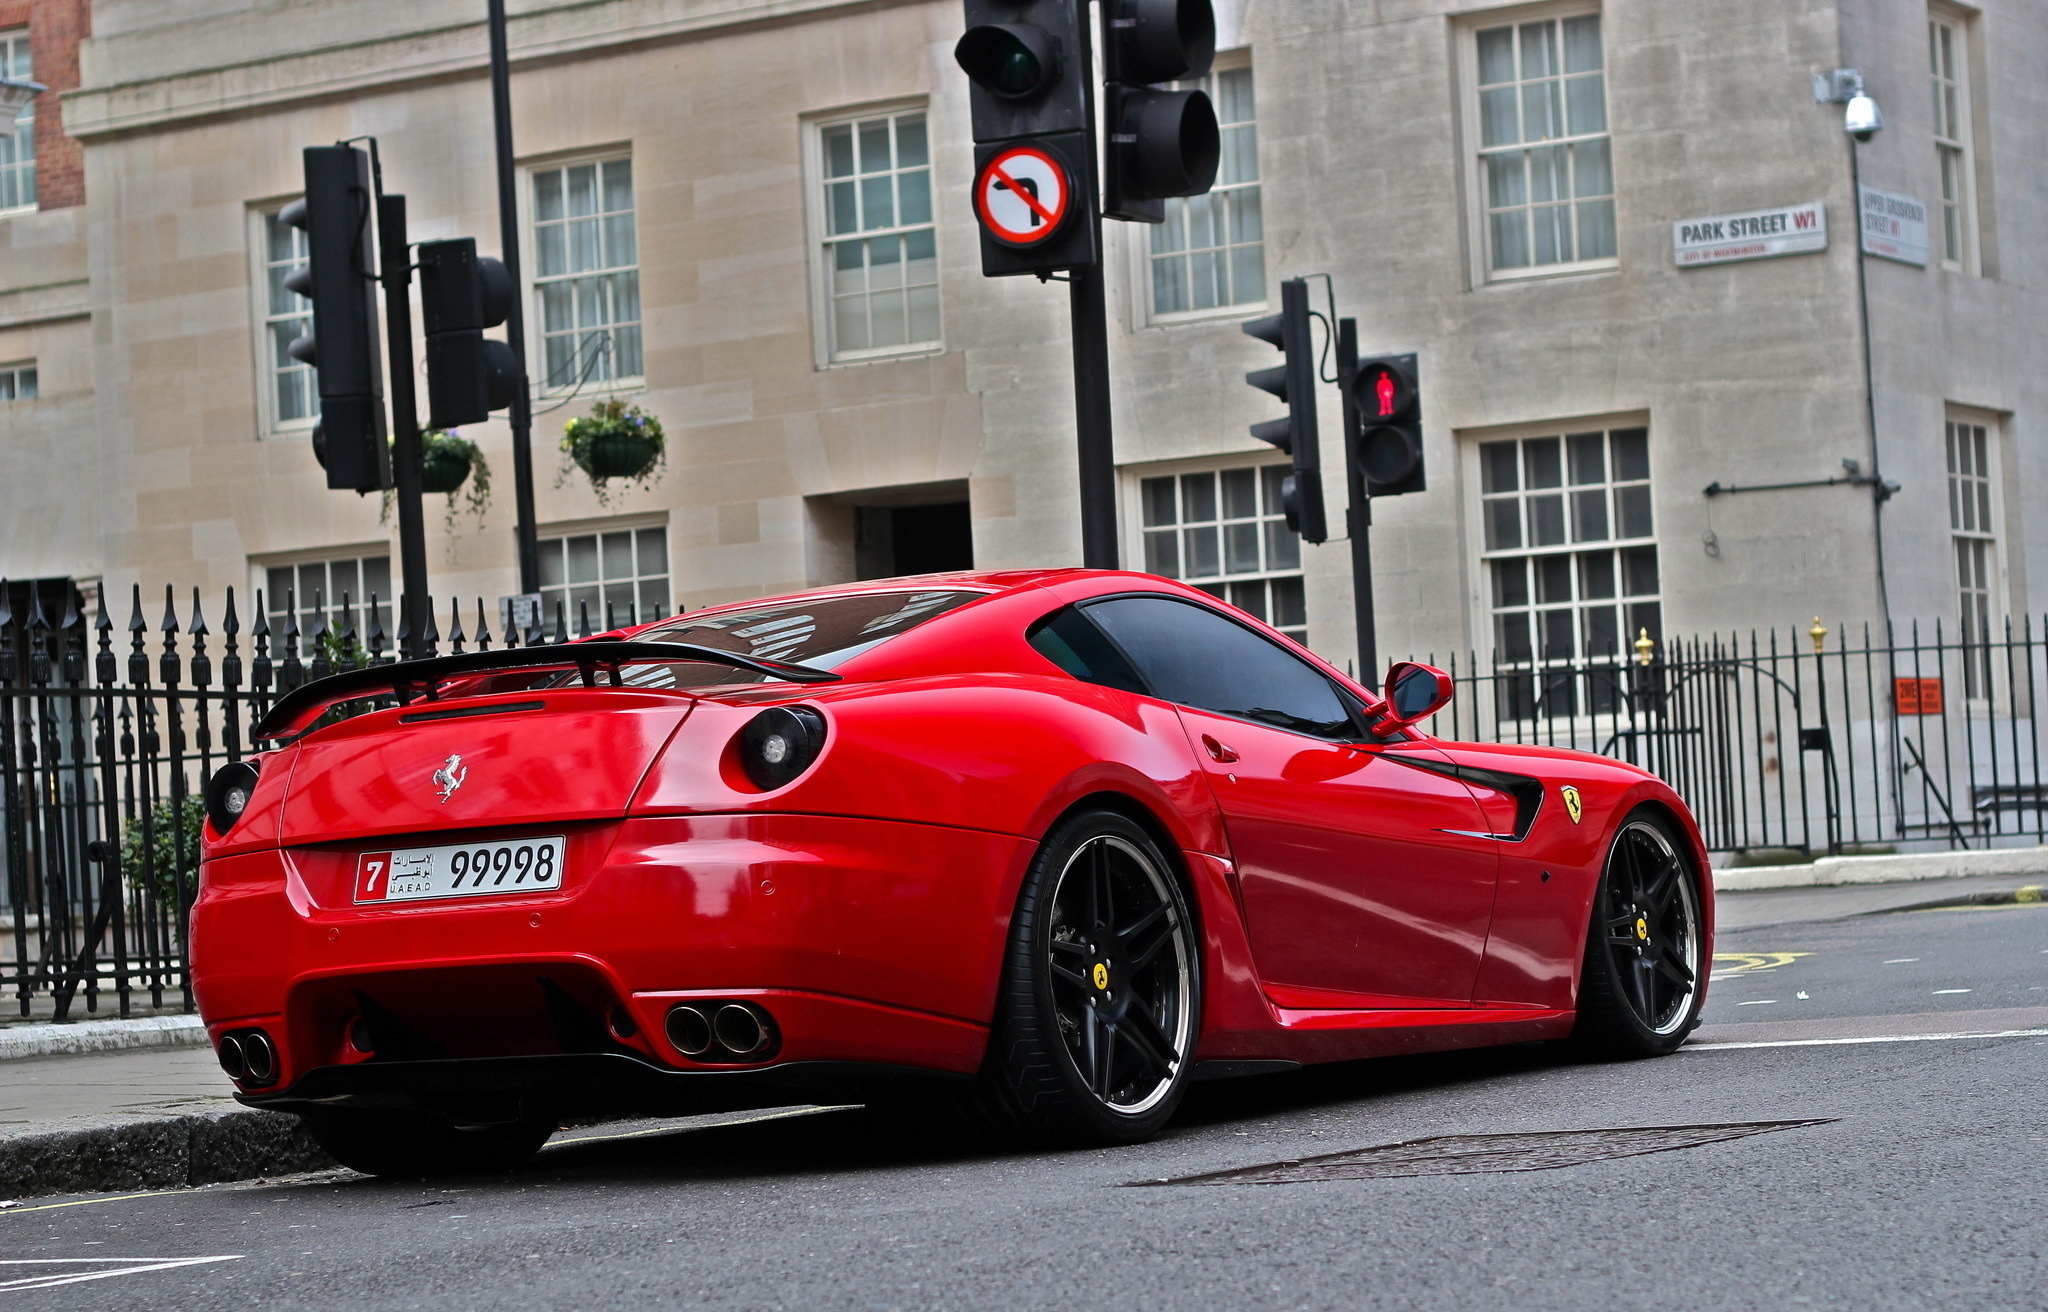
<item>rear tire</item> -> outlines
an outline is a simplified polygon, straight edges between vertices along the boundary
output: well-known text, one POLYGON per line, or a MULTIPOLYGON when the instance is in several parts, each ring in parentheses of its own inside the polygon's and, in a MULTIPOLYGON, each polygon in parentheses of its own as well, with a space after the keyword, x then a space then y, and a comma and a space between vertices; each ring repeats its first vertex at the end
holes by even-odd
POLYGON ((1617 831, 1604 863, 1587 938, 1572 1045, 1587 1055, 1608 1059, 1664 1055, 1676 1050, 1699 1021, 1706 967, 1698 878, 1686 845, 1670 821, 1658 812, 1644 807, 1631 814, 1617 831))
POLYGON ((302 1121, 318 1145, 339 1163, 364 1174, 398 1177, 422 1177, 485 1173, 504 1171, 534 1156, 558 1127, 557 1119, 531 1119, 479 1128, 465 1128, 432 1113, 317 1109, 301 1113, 302 1121))
POLYGON ((1184 1092, 1200 1030, 1200 950, 1186 896, 1161 850, 1145 830, 1117 811, 1093 810, 1065 819, 1044 841, 1025 879, 1012 924, 979 1100, 995 1126, 1041 1143, 1128 1144, 1151 1138, 1169 1121, 1184 1092))

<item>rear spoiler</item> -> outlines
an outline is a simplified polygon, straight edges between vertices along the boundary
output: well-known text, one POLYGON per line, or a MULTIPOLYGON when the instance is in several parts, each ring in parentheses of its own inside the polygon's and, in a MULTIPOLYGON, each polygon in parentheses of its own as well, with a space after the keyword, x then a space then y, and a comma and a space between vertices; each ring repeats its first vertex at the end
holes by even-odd
POLYGON ((621 685, 619 670, 623 665, 678 661, 720 664, 758 673, 773 679, 807 684, 839 681, 841 675, 804 665, 761 659, 693 644, 618 640, 593 640, 436 657, 378 665, 339 673, 304 684, 280 698, 263 717, 252 736, 259 740, 285 740, 306 733, 324 711, 341 702, 394 695, 402 705, 418 699, 438 700, 441 685, 455 680, 511 670, 570 666, 579 670, 585 687, 597 687, 597 670, 610 670, 613 686, 621 685))

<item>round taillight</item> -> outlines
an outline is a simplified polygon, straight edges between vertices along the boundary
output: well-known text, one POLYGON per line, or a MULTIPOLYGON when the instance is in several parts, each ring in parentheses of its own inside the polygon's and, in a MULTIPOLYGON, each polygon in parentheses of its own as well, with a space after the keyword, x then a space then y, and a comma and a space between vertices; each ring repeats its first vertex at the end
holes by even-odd
POLYGON ((802 775, 816 760, 825 743, 826 723, 821 712, 807 706, 785 706, 766 709, 747 723, 738 737, 739 761, 752 783, 765 790, 781 788, 802 775))
POLYGON ((215 772, 207 786, 205 794, 206 812, 216 834, 225 835, 246 810, 258 778, 259 770, 254 760, 229 762, 215 772))

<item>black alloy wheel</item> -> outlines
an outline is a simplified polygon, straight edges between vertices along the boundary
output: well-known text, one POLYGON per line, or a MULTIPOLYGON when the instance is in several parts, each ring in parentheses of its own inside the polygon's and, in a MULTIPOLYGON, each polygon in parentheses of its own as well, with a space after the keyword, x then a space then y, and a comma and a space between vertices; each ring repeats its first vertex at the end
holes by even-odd
POLYGON ((1003 1121, 1033 1138, 1064 1142, 1127 1143, 1149 1138, 1170 1118, 1186 1085, 1199 1025, 1199 951, 1185 895, 1159 847, 1141 827, 1117 812, 1095 811, 1071 817, 1043 844, 1019 897, 984 1081, 1003 1121))
POLYGON ((1593 1052, 1614 1056, 1657 1055, 1675 1050, 1697 1024, 1703 997, 1703 932, 1696 876, 1668 822, 1654 812, 1638 811, 1622 824, 1609 849, 1589 931, 1574 1040, 1593 1052))

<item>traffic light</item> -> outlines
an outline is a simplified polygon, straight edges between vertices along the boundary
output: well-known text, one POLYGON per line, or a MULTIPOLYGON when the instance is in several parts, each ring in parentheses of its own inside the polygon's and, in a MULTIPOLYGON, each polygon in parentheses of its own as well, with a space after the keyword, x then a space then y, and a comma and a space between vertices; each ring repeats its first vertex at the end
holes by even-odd
POLYGON ((970 78, 970 109, 976 152, 975 210, 982 227, 983 270, 988 277, 1047 272, 1098 263, 1100 250, 1088 83, 1092 73, 1084 0, 964 0, 967 29, 955 46, 955 60, 970 78))
POLYGON ((1154 84, 1205 76, 1215 56, 1215 22, 1210 0, 1104 0, 1106 86, 1103 107, 1106 145, 1104 216, 1152 224, 1164 221, 1164 198, 1205 194, 1214 183, 1220 158, 1220 129, 1212 102, 1202 90, 1168 90, 1154 84))
POLYGON ((518 361, 509 343, 484 337, 484 330, 506 322, 515 292, 509 272, 500 260, 477 256, 475 239, 466 237, 418 244, 422 317, 425 339, 430 427, 445 429, 486 421, 490 412, 510 406, 521 380, 518 361))
POLYGON ((305 195, 281 212, 282 220, 307 232, 307 263, 284 279, 286 288, 312 301, 313 332, 291 342, 287 354, 315 368, 322 415, 313 432, 314 453, 326 470, 328 488, 369 492, 391 487, 376 299, 376 265, 371 252, 370 222, 374 201, 367 153, 351 145, 306 147, 303 154, 305 195))
POLYGON ((1319 543, 1328 539, 1321 483, 1320 456, 1315 389, 1318 376, 1306 282, 1297 278, 1282 282, 1282 313, 1242 324, 1242 331, 1282 350, 1284 364, 1246 374, 1246 382, 1278 397, 1288 405, 1289 417, 1253 424, 1251 434, 1291 455, 1294 470, 1283 482, 1282 500, 1288 526, 1306 541, 1319 543))
POLYGON ((1361 361, 1348 384, 1359 425, 1357 456, 1365 476, 1367 493, 1376 498, 1422 491, 1426 488, 1416 355, 1404 354, 1361 361))

